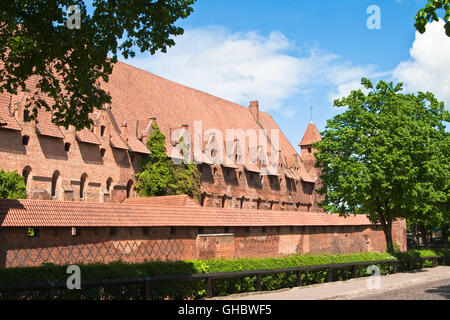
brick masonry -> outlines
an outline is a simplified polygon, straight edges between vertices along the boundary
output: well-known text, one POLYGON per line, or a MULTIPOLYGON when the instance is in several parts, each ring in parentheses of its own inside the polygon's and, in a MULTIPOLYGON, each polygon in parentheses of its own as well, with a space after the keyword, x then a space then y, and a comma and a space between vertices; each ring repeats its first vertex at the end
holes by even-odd
MULTIPOLYGON (((70 227, 39 227, 37 236, 29 238, 26 227, 14 227, 0 228, 0 267, 37 266, 43 263, 68 264, 83 264, 97 262, 105 263, 116 261, 135 263, 153 260, 180 260, 195 259, 253 257, 280 257, 295 254, 337 254, 372 251, 384 252, 386 248, 384 234, 380 226, 361 225, 349 226, 319 226, 245 227, 81 227, 74 230, 70 227), (76 230, 76 235, 71 234, 76 230)), ((406 240, 405 236, 406 225, 404 221, 394 222, 394 240, 402 250, 406 250, 406 240)))

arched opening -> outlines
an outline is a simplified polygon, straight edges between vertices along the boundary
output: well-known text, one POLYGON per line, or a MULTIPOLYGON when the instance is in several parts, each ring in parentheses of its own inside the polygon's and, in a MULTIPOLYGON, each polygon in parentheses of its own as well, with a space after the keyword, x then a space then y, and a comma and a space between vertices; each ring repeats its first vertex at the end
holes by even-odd
POLYGON ((29 121, 30 115, 30 110, 26 109, 23 112, 23 121, 25 122, 29 121))
POLYGON ((224 195, 222 197, 222 208, 225 208, 226 201, 227 197, 228 196, 224 195))
POLYGON ((105 126, 101 126, 100 129, 100 136, 103 137, 105 133, 105 129, 106 127, 105 126))
POLYGON ((243 209, 244 202, 245 200, 245 196, 242 196, 240 199, 240 209, 243 209))
POLYGON ((51 193, 52 198, 57 198, 57 194, 56 189, 57 191, 57 185, 58 179, 60 175, 59 171, 56 170, 53 174, 52 176, 51 193))
POLYGON ((28 179, 31 171, 31 167, 27 165, 27 167, 26 165, 22 171, 22 175, 24 178, 24 182, 27 189, 28 189, 28 179))
POLYGON ((64 145, 65 152, 69 152, 70 150, 71 144, 68 142, 67 141, 64 145))
POLYGON ((85 187, 87 176, 87 174, 85 173, 81 176, 80 183, 80 200, 84 200, 85 187))
POLYGON ((207 196, 206 192, 203 192, 201 196, 201 206, 205 206, 205 204, 206 196, 207 196))
POLYGON ((129 180, 127 184, 126 191, 126 198, 130 198, 131 194, 131 191, 134 184, 132 180, 129 180))
POLYGON ((109 177, 106 182, 106 189, 109 193, 110 191, 110 190, 112 182, 112 178, 110 177, 109 177))
POLYGON ((22 137, 22 145, 26 146, 27 145, 28 145, 30 137, 26 135, 22 137))

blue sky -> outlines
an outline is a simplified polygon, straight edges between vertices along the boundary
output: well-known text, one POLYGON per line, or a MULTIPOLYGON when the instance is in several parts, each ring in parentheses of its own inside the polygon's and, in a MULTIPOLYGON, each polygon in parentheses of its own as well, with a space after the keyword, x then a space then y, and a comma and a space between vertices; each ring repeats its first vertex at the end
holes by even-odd
POLYGON ((294 146, 298 144, 309 121, 311 105, 313 108, 313 120, 321 132, 325 129, 326 121, 342 111, 331 106, 333 99, 347 95, 352 88, 358 88, 362 76, 377 80, 401 81, 405 83, 405 89, 410 91, 429 90, 450 105, 450 38, 445 37, 442 26, 434 22, 423 36, 416 33, 414 27, 414 15, 425 4, 426 0, 300 0, 296 1, 280 0, 239 0, 197 0, 192 15, 176 24, 185 28, 185 35, 175 38, 176 45, 165 54, 159 53, 153 56, 141 54, 125 62, 169 79, 246 106, 250 100, 259 100, 261 110, 269 112, 294 146), (368 29, 366 22, 371 15, 365 11, 371 4, 380 7, 381 29, 368 29))

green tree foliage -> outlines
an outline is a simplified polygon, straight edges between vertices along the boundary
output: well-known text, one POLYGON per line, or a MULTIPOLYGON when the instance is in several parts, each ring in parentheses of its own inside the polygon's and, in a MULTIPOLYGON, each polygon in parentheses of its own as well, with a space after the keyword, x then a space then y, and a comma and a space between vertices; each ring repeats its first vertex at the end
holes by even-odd
MULTIPOLYGON (((159 196, 171 194, 186 194, 199 201, 201 196, 200 181, 200 173, 195 163, 184 163, 176 164, 166 156, 165 141, 165 137, 160 130, 158 126, 154 123, 152 132, 147 141, 147 146, 151 153, 142 160, 140 167, 140 171, 136 176, 136 189, 139 195, 144 197, 155 196, 159 196)), ((187 155, 186 151, 184 154, 187 155)))
POLYGON ((89 126, 91 122, 88 116, 95 108, 99 108, 112 100, 107 93, 96 85, 99 79, 107 81, 119 54, 126 58, 135 56, 135 49, 153 54, 159 50, 163 52, 175 43, 171 36, 183 35, 183 29, 174 25, 177 20, 187 18, 192 11, 192 6, 195 0, 148 0, 124 1, 94 0, 88 9, 86 5, 89 1, 69 0, 42 1, 38 0, 1 0, 0 5, 0 60, 2 64, 0 71, 0 93, 6 91, 14 95, 19 87, 26 89, 25 81, 33 75, 38 75, 37 90, 31 93, 31 97, 26 106, 33 111, 32 118, 36 116, 38 108, 54 111, 53 123, 63 126, 73 125, 78 129, 89 126), (67 10, 70 5, 77 5, 80 9, 80 28, 68 29, 67 20, 75 13, 67 10), (49 96, 53 102, 53 106, 42 99, 43 94, 49 96))
POLYGON ((321 142, 315 144, 317 161, 317 165, 322 171, 321 178, 324 184, 318 192, 327 197, 319 204, 327 211, 343 215, 352 214, 367 214, 372 222, 381 223, 384 231, 389 252, 394 253, 392 238, 392 223, 395 218, 403 218, 417 222, 424 221, 431 224, 440 223, 448 212, 448 201, 450 174, 450 141, 444 123, 449 121, 449 113, 442 102, 437 101, 432 93, 402 94, 402 83, 396 85, 380 81, 375 88, 369 80, 362 79, 363 86, 370 92, 366 94, 361 90, 353 90, 348 97, 333 101, 336 107, 348 107, 346 111, 329 120, 321 142))
POLYGON ((437 16, 437 11, 443 9, 445 13, 443 19, 445 23, 444 27, 446 36, 450 37, 450 0, 428 0, 428 2, 416 15, 415 19, 416 23, 415 22, 415 27, 419 32, 423 34, 426 30, 426 23, 433 21, 438 21, 439 19, 438 14, 437 16))
POLYGON ((24 178, 15 171, 7 172, 0 170, 0 199, 26 199, 26 188, 24 178))

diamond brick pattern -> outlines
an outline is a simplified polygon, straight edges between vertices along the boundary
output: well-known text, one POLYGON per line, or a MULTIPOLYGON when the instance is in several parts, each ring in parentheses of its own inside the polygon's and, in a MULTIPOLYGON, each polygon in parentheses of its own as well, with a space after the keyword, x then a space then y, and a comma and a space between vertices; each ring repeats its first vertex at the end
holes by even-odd
POLYGON ((141 241, 122 241, 114 243, 106 243, 84 244, 69 246, 62 248, 57 247, 39 248, 27 248, 8 250, 6 257, 6 267, 19 267, 40 265, 44 263, 63 264, 81 264, 97 262, 107 263, 114 261, 135 261, 154 260, 177 259, 181 257, 185 248, 182 240, 174 239, 165 239, 163 240, 141 241))

